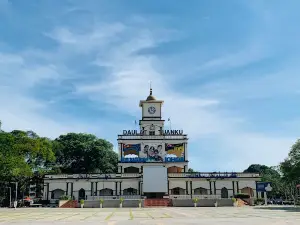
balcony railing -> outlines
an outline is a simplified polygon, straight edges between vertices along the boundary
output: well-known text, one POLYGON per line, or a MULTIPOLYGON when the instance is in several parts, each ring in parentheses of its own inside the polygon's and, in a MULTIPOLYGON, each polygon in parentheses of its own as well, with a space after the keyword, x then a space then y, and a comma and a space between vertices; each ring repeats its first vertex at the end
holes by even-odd
POLYGON ((65 174, 57 175, 45 175, 45 178, 52 179, 66 179, 70 178, 75 179, 87 179, 87 180, 92 178, 105 179, 103 180, 110 179, 111 179, 123 177, 139 177, 142 175, 138 173, 126 173, 120 174, 120 173, 118 174, 77 174, 69 175, 65 174))
POLYGON ((168 173, 168 177, 177 177, 196 178, 209 178, 213 179, 213 178, 217 179, 234 178, 259 178, 260 176, 259 174, 255 173, 242 173, 232 172, 234 173, 221 172, 209 173, 201 172, 199 173, 168 173))
POLYGON ((187 135, 118 135, 118 140, 128 140, 132 139, 137 140, 135 139, 141 140, 148 139, 155 140, 159 139, 172 140, 186 140, 188 139, 187 135))
POLYGON ((87 200, 101 200, 99 199, 108 200, 117 200, 121 198, 125 199, 126 200, 137 200, 141 199, 141 196, 139 195, 123 195, 119 196, 88 196, 87 200))
MULTIPOLYGON (((140 158, 136 157, 138 158, 121 158, 120 162, 125 163, 137 163, 154 162, 158 162, 156 161, 151 161, 151 159, 147 158, 140 158)), ((185 162, 184 157, 165 157, 164 162, 185 162)))
POLYGON ((190 199, 194 198, 203 199, 221 199, 221 195, 191 195, 193 196, 189 195, 169 195, 170 199, 190 199))
POLYGON ((69 178, 78 179, 88 179, 92 178, 107 179, 114 178, 118 176, 118 174, 61 174, 59 175, 45 175, 45 178, 52 179, 65 179, 69 178))

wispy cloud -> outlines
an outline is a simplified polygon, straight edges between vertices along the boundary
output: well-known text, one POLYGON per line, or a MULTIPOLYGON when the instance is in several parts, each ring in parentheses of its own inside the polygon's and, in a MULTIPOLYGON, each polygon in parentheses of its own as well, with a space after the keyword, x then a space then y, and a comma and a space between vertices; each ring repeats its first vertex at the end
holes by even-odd
MULTIPOLYGON (((46 22, 33 36, 25 35, 22 44, 13 42, 14 38, 0 39, 0 54, 0 115, 4 129, 31 129, 43 135, 53 137, 69 131, 91 132, 115 142, 116 134, 127 127, 133 128, 135 119, 140 119, 139 100, 146 98, 149 92, 148 82, 152 80, 154 95, 158 98, 164 100, 163 117, 172 119, 172 128, 184 129, 190 138, 189 156, 191 160, 191 166, 199 170, 241 170, 253 163, 275 164, 284 158, 295 138, 296 131, 285 135, 279 136, 272 132, 265 132, 260 123, 241 112, 239 108, 249 104, 248 99, 268 97, 279 98, 283 93, 293 98, 300 89, 298 79, 299 68, 296 62, 300 55, 295 51, 287 52, 291 45, 281 40, 273 20, 275 12, 266 15, 259 5, 250 9, 255 12, 251 30, 245 35, 236 30, 233 36, 239 34, 240 41, 235 46, 235 39, 226 33, 225 40, 218 29, 229 28, 236 24, 227 24, 217 19, 218 12, 213 15, 205 14, 206 19, 199 21, 198 14, 190 13, 188 22, 178 14, 170 15, 152 18, 152 7, 146 7, 148 11, 134 7, 129 9, 124 5, 114 8, 117 13, 112 15, 103 2, 100 7, 103 12, 100 17, 95 11, 97 2, 82 6, 75 4, 59 7, 59 13, 49 9, 46 22), (185 38, 195 34, 198 40, 193 39, 191 45, 185 38), (203 48, 203 41, 209 42, 213 39, 208 48, 203 48), (201 39, 204 32, 208 32, 209 39, 201 39), (257 18, 262 18, 262 24, 257 24, 257 18), (171 54, 160 54, 162 49, 171 54), (76 13, 83 15, 78 20, 76 13), (213 43, 220 43, 215 49, 213 43), (198 24, 192 23, 191 17, 198 24), (36 33, 42 35, 37 38, 36 33), (263 29, 266 24, 268 29, 263 29)), ((37 18, 32 17, 29 27, 34 25, 33 21, 39 21, 41 15, 37 18)), ((295 38, 288 41, 296 43, 295 38)), ((286 118, 292 121, 298 118, 286 118)), ((272 114, 273 109, 266 113, 272 114)), ((15 27, 4 25, 11 29, 15 27)), ((263 106, 258 104, 252 107, 263 106)), ((223 13, 229 13, 226 9, 223 13)))

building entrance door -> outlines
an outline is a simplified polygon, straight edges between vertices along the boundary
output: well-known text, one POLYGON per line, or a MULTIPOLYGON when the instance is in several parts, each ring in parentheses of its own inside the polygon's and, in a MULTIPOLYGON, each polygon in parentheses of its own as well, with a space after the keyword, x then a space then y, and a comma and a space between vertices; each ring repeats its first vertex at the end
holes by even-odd
POLYGON ((148 199, 152 199, 163 198, 164 194, 165 193, 144 193, 144 194, 147 198, 148 199))

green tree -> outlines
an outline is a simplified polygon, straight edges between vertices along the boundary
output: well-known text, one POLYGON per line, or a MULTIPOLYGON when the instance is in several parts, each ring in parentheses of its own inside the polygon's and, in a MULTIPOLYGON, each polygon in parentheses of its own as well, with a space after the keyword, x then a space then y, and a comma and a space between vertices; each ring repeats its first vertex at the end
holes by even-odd
POLYGON ((11 132, 0 132, 0 180, 8 183, 11 182, 18 182, 19 190, 24 193, 26 190, 30 181, 37 177, 41 183, 43 175, 48 169, 47 165, 55 161, 55 157, 52 148, 52 144, 50 140, 45 138, 40 137, 31 131, 25 131, 15 130, 11 132))
POLYGON ((272 184, 273 190, 267 195, 270 197, 280 197, 284 195, 284 187, 282 182, 282 178, 278 167, 269 167, 265 165, 255 164, 251 164, 245 171, 244 169, 244 173, 259 173, 261 177, 261 180, 267 182, 271 182, 272 184))
POLYGON ((197 172, 195 171, 191 168, 189 168, 187 172, 190 173, 192 173, 197 172))
POLYGON ((295 144, 292 146, 287 158, 280 164, 280 170, 282 173, 283 178, 285 185, 286 191, 289 198, 292 198, 296 203, 297 192, 296 185, 300 183, 300 139, 298 140, 297 140, 295 144))
POLYGON ((103 139, 99 139, 95 136, 90 134, 76 133, 68 133, 70 134, 60 136, 54 141, 54 145, 55 154, 57 159, 57 163, 62 173, 92 173, 96 172, 103 173, 112 173, 117 172, 117 165, 118 159, 117 154, 113 150, 113 145, 109 142, 103 139))

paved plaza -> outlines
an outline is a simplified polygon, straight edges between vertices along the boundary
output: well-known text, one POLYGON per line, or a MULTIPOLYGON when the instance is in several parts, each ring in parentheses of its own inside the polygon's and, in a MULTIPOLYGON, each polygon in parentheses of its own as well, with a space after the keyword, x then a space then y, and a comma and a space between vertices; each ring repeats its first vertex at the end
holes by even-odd
POLYGON ((300 225, 300 209, 289 207, 285 208, 275 207, 246 207, 236 208, 232 207, 208 208, 177 208, 172 207, 168 208, 144 208, 140 209, 134 208, 102 209, 98 208, 82 209, 44 208, 20 208, 16 210, 12 209, 0 209, 0 225, 5 224, 19 224, 26 225, 30 224, 39 225, 41 224, 46 225, 73 224, 71 225, 82 224, 97 225, 101 224, 114 225, 142 224, 147 225, 183 225, 188 224, 203 225, 201 224, 218 225, 227 224, 233 225, 237 224, 250 225, 279 225, 283 224, 296 225, 300 225))

